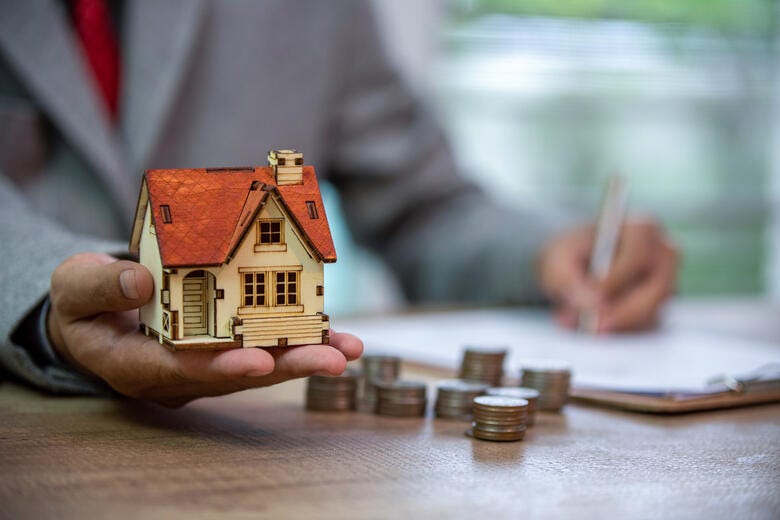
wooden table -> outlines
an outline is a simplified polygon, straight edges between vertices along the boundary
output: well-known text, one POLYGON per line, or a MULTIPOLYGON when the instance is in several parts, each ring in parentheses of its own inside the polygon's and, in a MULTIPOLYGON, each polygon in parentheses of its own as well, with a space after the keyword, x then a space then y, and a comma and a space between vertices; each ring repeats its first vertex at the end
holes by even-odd
MULTIPOLYGON (((464 437, 464 423, 435 419, 397 419, 354 413, 338 414, 303 411, 303 382, 297 381, 270 388, 198 401, 176 411, 136 402, 109 399, 49 397, 7 382, 0 386, 0 518, 142 517, 146 518, 197 517, 337 518, 497 517, 614 518, 629 517, 780 518, 780 404, 673 417, 659 417, 568 405, 562 414, 542 414, 522 443, 489 443, 464 437)), ((407 369, 407 375, 433 380, 441 375, 407 369)))

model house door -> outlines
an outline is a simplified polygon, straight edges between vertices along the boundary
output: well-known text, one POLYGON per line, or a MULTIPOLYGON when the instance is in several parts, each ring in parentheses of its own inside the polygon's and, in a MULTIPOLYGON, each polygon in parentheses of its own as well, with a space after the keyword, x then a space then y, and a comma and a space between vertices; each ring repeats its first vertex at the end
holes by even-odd
POLYGON ((185 277, 183 281, 183 324, 185 336, 199 335, 207 333, 207 305, 206 292, 207 288, 206 279, 206 275, 204 271, 194 271, 185 277))

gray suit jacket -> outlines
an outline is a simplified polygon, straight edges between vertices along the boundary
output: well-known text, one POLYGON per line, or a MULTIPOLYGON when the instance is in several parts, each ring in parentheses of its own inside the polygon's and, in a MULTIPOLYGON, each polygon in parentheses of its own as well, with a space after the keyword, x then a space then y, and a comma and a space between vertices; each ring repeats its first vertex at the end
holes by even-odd
POLYGON ((267 149, 293 147, 305 152, 306 162, 317 165, 319 175, 338 188, 351 229, 358 241, 376 250, 399 276, 411 299, 514 302, 536 298, 532 264, 534 255, 555 224, 538 215, 496 208, 477 188, 458 176, 443 136, 430 114, 410 95, 384 56, 370 6, 364 1, 278 0, 136 0, 124 3, 121 17, 122 75, 119 129, 113 129, 100 103, 60 0, 5 0, 0 6, 0 231, 4 263, 0 275, 0 360, 7 368, 43 387, 63 391, 83 389, 65 370, 33 362, 24 348, 25 338, 11 335, 28 312, 47 294, 51 271, 67 256, 84 250, 115 251, 125 249, 143 169, 262 164, 267 149))

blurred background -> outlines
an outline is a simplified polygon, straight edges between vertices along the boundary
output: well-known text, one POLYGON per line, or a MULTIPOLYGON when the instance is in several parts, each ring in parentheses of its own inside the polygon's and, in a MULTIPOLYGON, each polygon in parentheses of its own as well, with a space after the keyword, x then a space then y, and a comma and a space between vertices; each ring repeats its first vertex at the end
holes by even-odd
MULTIPOLYGON (((389 53, 410 86, 431 105, 448 135, 462 171, 507 205, 564 206, 595 215, 607 176, 617 171, 630 179, 632 211, 652 214, 662 221, 683 252, 679 289, 684 296, 765 295, 780 300, 780 93, 777 89, 780 1, 764 0, 374 0, 389 53), (502 159, 485 165, 480 156, 486 148, 502 159)), ((334 315, 389 310, 403 305, 401 292, 380 261, 350 241, 333 189, 325 192, 340 262, 325 269, 331 289, 327 309, 334 315)))

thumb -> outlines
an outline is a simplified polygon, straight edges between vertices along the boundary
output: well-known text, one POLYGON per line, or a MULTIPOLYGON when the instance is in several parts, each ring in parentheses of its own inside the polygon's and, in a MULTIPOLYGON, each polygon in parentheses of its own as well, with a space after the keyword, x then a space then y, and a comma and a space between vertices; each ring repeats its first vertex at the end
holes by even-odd
POLYGON ((82 253, 69 258, 57 267, 52 275, 50 296, 53 308, 64 317, 74 320, 91 316, 105 312, 115 312, 135 309, 147 303, 152 295, 154 284, 151 274, 143 265, 130 261, 118 260, 107 255, 92 253, 82 253))

